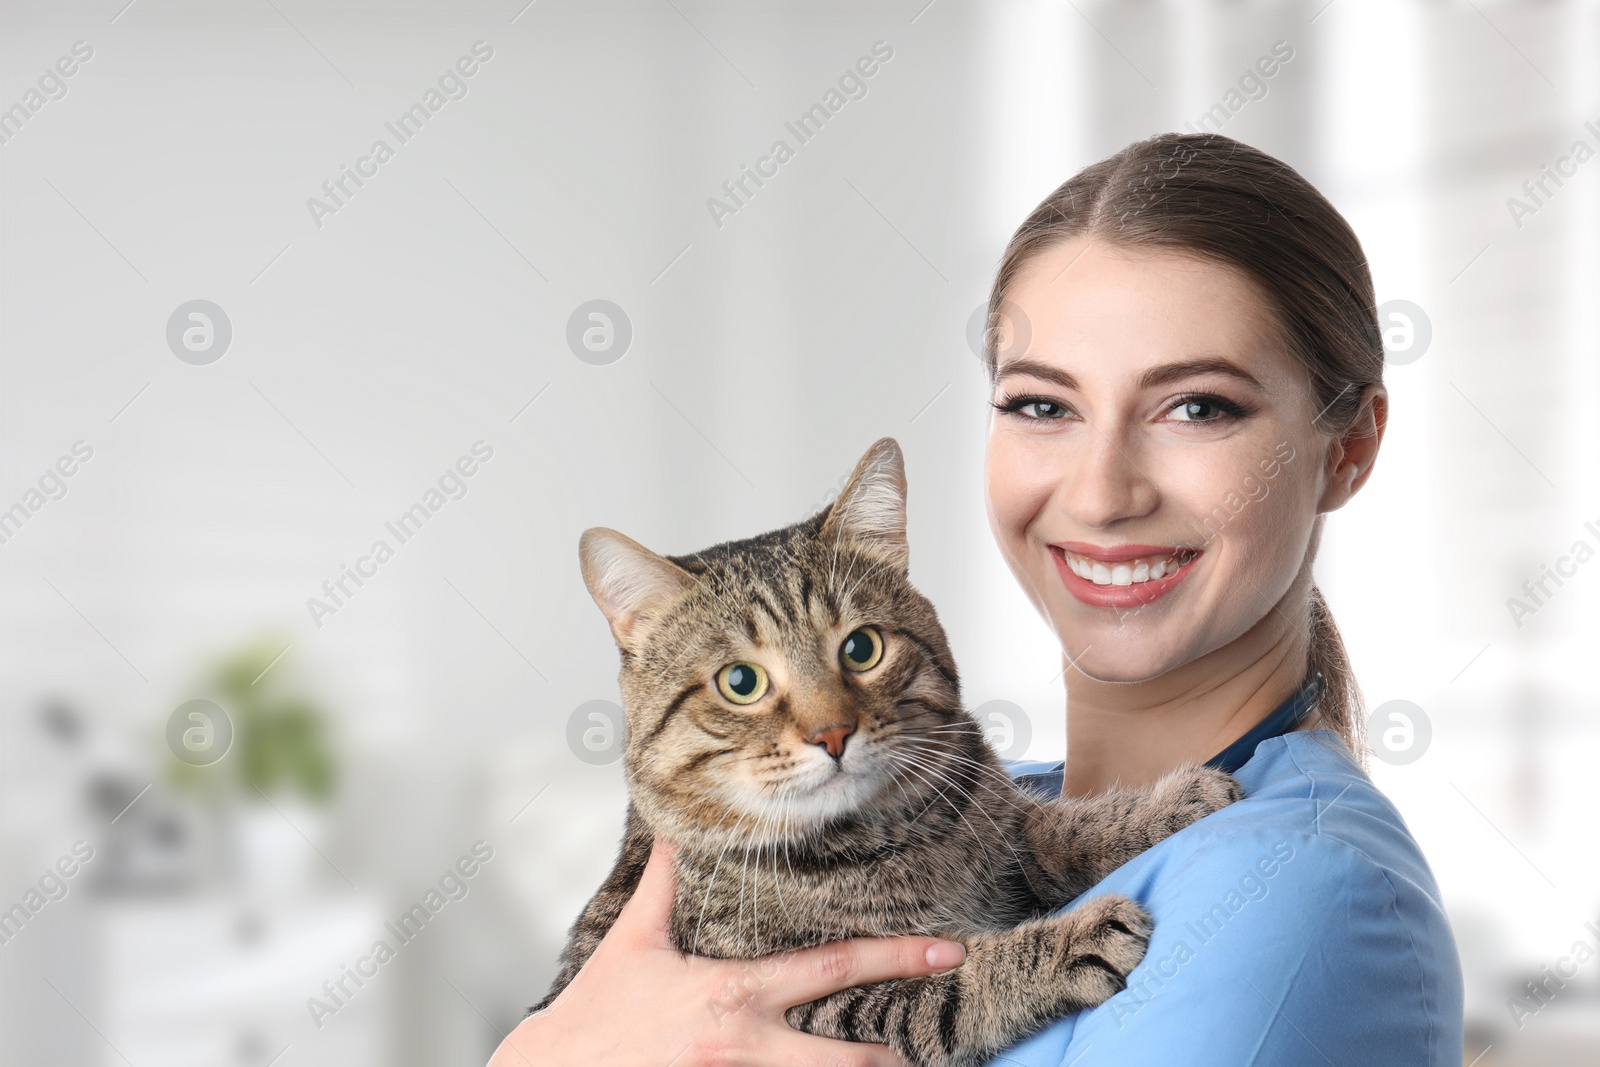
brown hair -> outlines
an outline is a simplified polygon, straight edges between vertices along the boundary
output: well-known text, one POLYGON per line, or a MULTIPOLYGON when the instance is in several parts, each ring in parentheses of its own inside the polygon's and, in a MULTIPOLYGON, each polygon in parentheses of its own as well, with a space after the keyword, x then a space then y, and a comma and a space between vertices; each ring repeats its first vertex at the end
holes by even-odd
MULTIPOLYGON (((989 301, 984 360, 992 382, 996 372, 997 325, 1007 320, 1006 288, 1035 255, 1069 239, 1085 235, 1115 245, 1169 248, 1243 271, 1265 293, 1289 347, 1308 376, 1320 413, 1315 421, 1325 434, 1346 434, 1359 416, 1364 388, 1382 382, 1384 355, 1369 266, 1354 230, 1326 198, 1289 165, 1253 147, 1223 135, 1165 133, 1139 141, 1075 174, 1044 199, 1020 226, 1004 251, 989 301)), ((1320 671, 1324 687, 1318 710, 1365 766, 1365 724, 1361 695, 1339 632, 1323 595, 1313 582, 1309 602, 1310 648, 1306 679, 1320 671)), ((1314 557, 1324 516, 1318 517, 1308 552, 1314 557)))

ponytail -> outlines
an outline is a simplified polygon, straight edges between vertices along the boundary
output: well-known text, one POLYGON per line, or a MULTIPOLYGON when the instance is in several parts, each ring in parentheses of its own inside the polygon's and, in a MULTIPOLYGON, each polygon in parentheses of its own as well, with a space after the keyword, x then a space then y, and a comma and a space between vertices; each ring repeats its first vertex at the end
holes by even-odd
POLYGON ((1312 673, 1321 673, 1323 685, 1317 711, 1324 724, 1335 732, 1350 750, 1363 770, 1368 767, 1365 721, 1362 695, 1351 665, 1341 634, 1321 590, 1313 583, 1309 597, 1310 639, 1308 678, 1312 673))

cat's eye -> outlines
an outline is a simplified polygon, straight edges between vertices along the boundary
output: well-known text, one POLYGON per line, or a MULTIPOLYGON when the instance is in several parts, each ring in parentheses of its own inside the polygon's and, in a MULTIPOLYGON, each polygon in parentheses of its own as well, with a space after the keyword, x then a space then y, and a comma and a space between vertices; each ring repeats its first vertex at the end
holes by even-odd
POLYGON ((752 704, 761 698, 768 691, 768 680, 765 670, 756 664, 741 661, 728 664, 720 669, 716 676, 717 687, 722 696, 735 704, 744 705, 752 704))
POLYGON ((884 645, 880 632, 875 627, 865 626, 852 631, 845 639, 840 648, 841 661, 846 669, 856 672, 863 672, 869 670, 878 664, 882 657, 884 645))

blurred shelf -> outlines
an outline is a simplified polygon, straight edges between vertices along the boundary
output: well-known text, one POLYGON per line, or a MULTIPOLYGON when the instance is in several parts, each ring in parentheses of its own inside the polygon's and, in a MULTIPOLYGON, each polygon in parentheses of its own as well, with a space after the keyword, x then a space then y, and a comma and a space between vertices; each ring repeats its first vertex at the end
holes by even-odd
POLYGON ((384 1042, 392 1029, 393 967, 371 964, 376 973, 358 986, 347 975, 381 937, 389 942, 379 901, 365 896, 306 896, 271 899, 240 896, 203 896, 94 901, 81 920, 57 931, 48 974, 63 998, 98 1030, 72 1062, 95 1064, 151 1063, 171 1067, 262 1067, 274 1061, 295 1067, 373 1067, 389 1061, 384 1042), (329 996, 323 983, 345 977, 345 991, 329 996), (314 1019, 311 997, 335 1009, 314 1019))

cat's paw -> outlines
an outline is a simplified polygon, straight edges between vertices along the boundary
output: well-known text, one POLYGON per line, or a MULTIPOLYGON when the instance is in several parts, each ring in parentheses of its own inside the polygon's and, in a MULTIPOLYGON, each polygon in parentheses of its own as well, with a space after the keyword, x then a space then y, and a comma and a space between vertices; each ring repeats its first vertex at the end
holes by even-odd
POLYGON ((1191 767, 1172 772, 1160 781, 1154 790, 1171 819, 1171 831, 1175 832, 1243 798, 1243 788, 1231 775, 1215 769, 1203 767, 1191 767))
POLYGON ((1128 975, 1145 956, 1153 926, 1149 913, 1132 899, 1108 894, 1093 898, 1061 917, 1065 935, 1053 959, 1055 975, 1068 1002, 1076 1008, 1097 1006, 1126 987, 1128 975))

